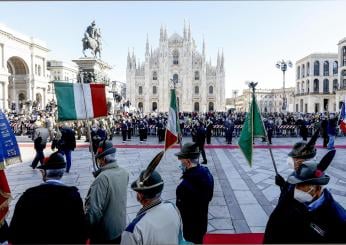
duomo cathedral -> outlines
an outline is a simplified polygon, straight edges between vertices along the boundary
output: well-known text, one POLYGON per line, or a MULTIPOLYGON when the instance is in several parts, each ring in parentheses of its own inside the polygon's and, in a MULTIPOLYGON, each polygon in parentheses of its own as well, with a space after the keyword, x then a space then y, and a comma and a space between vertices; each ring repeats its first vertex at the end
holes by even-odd
POLYGON ((159 112, 164 112, 168 111, 170 100, 170 90, 175 82, 178 106, 180 112, 189 112, 193 111, 197 112, 220 111, 225 111, 225 81, 224 58, 223 52, 218 54, 216 66, 212 65, 211 60, 206 61, 206 53, 204 39, 202 46, 202 52, 198 51, 194 40, 191 36, 191 29, 184 24, 183 35, 174 33, 168 37, 166 28, 161 27, 160 32, 159 47, 154 50, 149 48, 149 42, 147 36, 145 55, 145 61, 141 62, 137 60, 135 54, 129 52, 127 57, 126 90, 127 98, 130 102, 132 106, 145 113, 156 111, 159 112))

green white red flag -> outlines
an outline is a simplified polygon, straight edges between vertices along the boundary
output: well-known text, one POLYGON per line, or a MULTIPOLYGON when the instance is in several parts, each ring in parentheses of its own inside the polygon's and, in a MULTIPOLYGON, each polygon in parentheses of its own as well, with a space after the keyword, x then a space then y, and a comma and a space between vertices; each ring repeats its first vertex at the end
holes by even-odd
POLYGON ((170 105, 169 109, 168 120, 166 128, 165 139, 165 150, 166 150, 171 147, 178 142, 179 128, 179 123, 177 115, 177 104, 175 90, 171 88, 171 94, 170 105))
POLYGON ((90 119, 107 116, 108 114, 106 102, 105 85, 103 84, 87 83, 89 84, 74 83, 54 82, 55 89, 55 93, 57 98, 58 110, 58 121, 90 119))

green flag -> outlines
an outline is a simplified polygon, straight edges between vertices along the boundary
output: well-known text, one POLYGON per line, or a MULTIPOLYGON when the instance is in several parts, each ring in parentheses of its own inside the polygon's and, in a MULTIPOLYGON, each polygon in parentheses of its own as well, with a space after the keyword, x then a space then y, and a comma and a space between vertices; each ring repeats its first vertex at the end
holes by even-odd
POLYGON ((260 112, 257 104, 254 95, 252 97, 252 101, 250 105, 249 113, 247 113, 244 125, 243 126, 238 143, 240 148, 244 155, 250 166, 252 166, 252 162, 253 140, 254 137, 264 137, 266 136, 266 132, 262 121, 260 112))

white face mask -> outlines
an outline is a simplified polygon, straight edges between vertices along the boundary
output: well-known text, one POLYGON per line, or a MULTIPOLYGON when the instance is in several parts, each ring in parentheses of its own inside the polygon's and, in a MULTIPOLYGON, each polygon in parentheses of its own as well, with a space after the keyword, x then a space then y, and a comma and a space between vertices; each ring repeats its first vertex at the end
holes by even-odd
POLYGON ((302 191, 296 188, 294 190, 294 199, 295 199, 300 202, 302 203, 311 202, 313 200, 313 196, 310 194, 309 193, 313 188, 312 186, 308 192, 306 192, 302 191))
POLYGON ((290 169, 294 170, 294 161, 292 157, 288 157, 287 160, 287 164, 290 169))

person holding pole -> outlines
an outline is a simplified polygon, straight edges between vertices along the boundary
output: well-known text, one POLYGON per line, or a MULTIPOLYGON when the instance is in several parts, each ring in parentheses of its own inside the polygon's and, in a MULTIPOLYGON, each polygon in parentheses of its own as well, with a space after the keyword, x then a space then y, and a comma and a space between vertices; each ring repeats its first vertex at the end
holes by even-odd
POLYGON ((324 157, 319 164, 312 162, 309 163, 305 162, 300 165, 297 170, 289 176, 287 182, 293 186, 293 198, 287 197, 281 200, 270 216, 266 228, 264 236, 264 243, 273 243, 277 244, 282 243, 287 244, 298 243, 302 244, 329 243, 346 243, 346 238, 345 234, 346 228, 346 210, 337 202, 333 198, 332 194, 324 187, 328 184, 330 177, 324 173, 331 161, 330 157, 326 162, 324 157))

